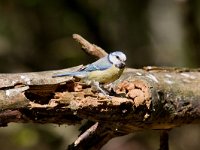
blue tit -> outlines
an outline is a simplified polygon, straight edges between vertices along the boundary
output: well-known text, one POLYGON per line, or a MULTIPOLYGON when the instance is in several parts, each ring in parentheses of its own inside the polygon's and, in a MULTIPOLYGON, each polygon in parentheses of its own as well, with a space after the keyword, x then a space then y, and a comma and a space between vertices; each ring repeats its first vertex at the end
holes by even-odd
POLYGON ((93 85, 104 94, 107 95, 105 91, 98 85, 101 84, 106 84, 111 83, 118 79, 120 77, 124 70, 125 66, 126 56, 123 52, 117 51, 115 52, 113 52, 102 58, 96 61, 91 64, 89 64, 75 72, 70 72, 58 74, 57 74, 52 77, 74 76, 73 77, 79 78, 85 83, 89 85, 93 85))

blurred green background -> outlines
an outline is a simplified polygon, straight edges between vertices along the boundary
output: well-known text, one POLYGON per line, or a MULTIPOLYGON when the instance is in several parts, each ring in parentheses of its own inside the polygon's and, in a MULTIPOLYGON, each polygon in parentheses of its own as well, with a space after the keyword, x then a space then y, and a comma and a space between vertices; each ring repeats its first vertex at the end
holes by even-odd
MULTIPOLYGON (((101 0, 97 1, 91 0, 26 0, 0 0, 0 71, 4 73, 24 72, 48 70, 59 69, 92 62, 95 59, 86 55, 80 50, 80 46, 72 39, 72 34, 77 33, 81 35, 89 41, 98 45, 107 51, 123 50, 129 58, 127 63, 129 67, 140 68, 148 65, 165 66, 188 67, 199 67, 200 63, 200 1, 196 0, 148 0, 144 1, 138 0, 128 0, 124 1, 116 0, 101 0)), ((12 123, 8 127, 0 129, 0 140, 1 150, 8 150, 12 149, 19 150, 59 150, 63 149, 74 140, 78 134, 78 127, 63 125, 62 126, 54 125, 18 124, 12 123)), ((103 148, 103 150, 122 149, 126 150, 133 149, 137 150, 158 149, 159 145, 159 131, 146 131, 144 132, 136 133, 120 138, 116 138, 103 148)), ((170 133, 170 146, 171 150, 182 150, 191 149, 195 150, 199 149, 200 129, 200 125, 194 125, 173 129, 170 133)))

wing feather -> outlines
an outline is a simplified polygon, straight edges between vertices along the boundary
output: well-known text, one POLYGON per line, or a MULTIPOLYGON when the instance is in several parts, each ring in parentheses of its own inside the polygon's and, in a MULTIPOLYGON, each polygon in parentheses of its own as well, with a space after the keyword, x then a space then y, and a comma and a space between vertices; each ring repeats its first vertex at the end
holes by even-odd
POLYGON ((99 70, 105 70, 111 67, 112 65, 109 61, 107 56, 105 57, 104 57, 98 60, 91 64, 87 65, 83 68, 79 71, 87 71, 87 72, 99 70))
POLYGON ((107 69, 111 67, 112 67, 112 63, 110 62, 109 61, 107 56, 104 57, 96 61, 91 64, 89 64, 82 68, 76 71, 72 72, 61 73, 59 74, 53 75, 53 77, 57 77, 70 76, 74 76, 79 78, 83 78, 86 77, 89 72, 100 70, 102 71, 107 69))

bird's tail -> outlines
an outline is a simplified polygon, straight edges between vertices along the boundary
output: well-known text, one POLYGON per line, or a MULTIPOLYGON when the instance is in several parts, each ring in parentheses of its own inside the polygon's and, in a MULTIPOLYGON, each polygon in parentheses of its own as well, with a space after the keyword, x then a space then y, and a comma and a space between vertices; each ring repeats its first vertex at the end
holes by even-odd
POLYGON ((58 77, 69 76, 73 76, 72 73, 59 73, 61 74, 56 74, 52 76, 53 78, 58 77))
POLYGON ((68 73, 64 73, 56 74, 52 76, 53 78, 58 77, 71 76, 77 77, 80 78, 84 77, 86 74, 85 72, 66 72, 68 73))

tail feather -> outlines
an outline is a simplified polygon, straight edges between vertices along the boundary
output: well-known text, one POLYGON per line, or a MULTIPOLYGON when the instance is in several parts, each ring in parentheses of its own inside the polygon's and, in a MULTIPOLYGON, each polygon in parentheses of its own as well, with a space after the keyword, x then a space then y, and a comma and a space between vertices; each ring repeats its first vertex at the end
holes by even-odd
POLYGON ((64 73, 56 74, 52 76, 53 78, 58 77, 71 76, 72 76, 76 77, 81 78, 85 77, 86 73, 87 72, 66 72, 68 73, 64 73))

